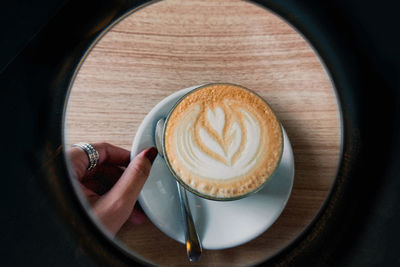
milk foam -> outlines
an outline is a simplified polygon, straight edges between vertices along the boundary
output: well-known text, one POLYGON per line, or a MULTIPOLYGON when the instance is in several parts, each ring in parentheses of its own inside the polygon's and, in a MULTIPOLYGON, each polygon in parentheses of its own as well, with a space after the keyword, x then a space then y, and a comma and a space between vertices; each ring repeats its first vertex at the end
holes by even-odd
POLYGON ((250 192, 254 192, 269 179, 279 163, 283 148, 281 127, 275 115, 263 99, 242 87, 230 84, 211 84, 195 90, 186 96, 179 102, 171 113, 166 122, 164 147, 168 166, 181 181, 196 192, 207 198, 214 199, 233 199, 245 196, 250 192))
POLYGON ((191 173, 199 177, 220 180, 224 180, 233 178, 247 174, 256 166, 258 158, 262 152, 263 146, 261 135, 260 123, 250 108, 246 110, 233 104, 226 103, 221 106, 211 107, 201 107, 199 104, 189 108, 186 113, 178 123, 175 135, 175 148, 183 166, 191 173), (203 120, 198 119, 203 115, 203 120), (227 119, 229 115, 230 123, 227 119))

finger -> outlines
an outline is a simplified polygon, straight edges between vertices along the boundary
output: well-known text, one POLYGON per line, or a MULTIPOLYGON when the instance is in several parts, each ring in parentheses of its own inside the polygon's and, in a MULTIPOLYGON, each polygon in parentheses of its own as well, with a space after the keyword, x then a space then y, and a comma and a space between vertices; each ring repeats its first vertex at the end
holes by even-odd
POLYGON ((141 211, 135 208, 134 208, 128 219, 131 223, 136 224, 143 224, 146 220, 147 218, 145 214, 141 211))
POLYGON ((140 191, 142 188, 149 174, 151 166, 157 154, 157 150, 153 147, 142 152, 133 159, 112 189, 99 199, 94 208, 94 210, 97 215, 110 232, 115 234, 130 216, 140 191))
POLYGON ((87 169, 89 165, 89 160, 87 155, 85 151, 84 151, 80 148, 76 147, 72 147, 69 151, 69 154, 74 172, 79 181, 81 181, 88 174, 87 169))
POLYGON ((143 151, 134 158, 130 163, 120 178, 114 186, 110 191, 111 194, 115 196, 125 197, 125 199, 130 199, 132 204, 133 205, 137 198, 149 174, 151 167, 152 163, 157 155, 157 151, 156 148, 151 148, 143 151))
MULTIPOLYGON (((130 161, 130 152, 124 149, 107 143, 96 143, 92 145, 99 153, 99 160, 98 165, 107 164, 121 166, 127 166, 130 161)), ((78 179, 81 180, 86 177, 89 173, 87 169, 89 166, 89 161, 88 156, 85 151, 78 147, 73 147, 69 149, 69 153, 74 171, 78 179)), ((94 170, 97 171, 98 167, 94 170)))
POLYGON ((98 151, 99 155, 99 164, 108 164, 112 165, 125 166, 125 167, 129 164, 130 160, 130 152, 127 150, 120 147, 115 146, 108 143, 96 143, 91 145, 98 151))
POLYGON ((141 206, 137 201, 134 206, 134 208, 130 216, 129 215, 128 221, 129 221, 134 224, 140 224, 144 223, 147 219, 147 217, 143 210, 141 206))

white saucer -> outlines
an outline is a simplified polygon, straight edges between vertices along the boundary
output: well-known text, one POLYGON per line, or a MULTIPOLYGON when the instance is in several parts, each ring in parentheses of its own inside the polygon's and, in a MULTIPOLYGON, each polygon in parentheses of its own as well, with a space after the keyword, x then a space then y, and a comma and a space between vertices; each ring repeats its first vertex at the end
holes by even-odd
MULTIPOLYGON (((248 197, 233 201, 214 201, 201 198, 187 191, 190 207, 201 242, 204 249, 225 249, 243 244, 257 237, 269 228, 283 211, 291 192, 294 176, 294 160, 291 146, 287 135, 284 130, 284 149, 281 162, 273 177, 260 191, 248 197)), ((184 244, 184 231, 176 182, 162 158, 158 155, 153 164, 149 177, 142 190, 138 200, 149 219, 163 232, 170 237, 184 244)), ((145 118, 140 126, 134 139, 131 151, 132 158, 147 147, 155 146, 154 133, 156 124, 159 119, 167 117, 170 110, 179 99, 188 92, 199 86, 194 86, 176 92, 164 99, 153 108, 145 118)))

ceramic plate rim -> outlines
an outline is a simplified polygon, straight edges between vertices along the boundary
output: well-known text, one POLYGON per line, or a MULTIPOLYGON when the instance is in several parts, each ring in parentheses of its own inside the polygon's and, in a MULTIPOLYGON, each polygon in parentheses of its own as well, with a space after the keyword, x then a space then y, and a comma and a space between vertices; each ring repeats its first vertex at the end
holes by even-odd
MULTIPOLYGON (((131 151, 131 159, 139 153, 144 148, 140 148, 140 141, 148 128, 147 124, 151 123, 153 120, 153 126, 150 132, 154 131, 155 124, 162 116, 157 117, 156 115, 171 102, 168 112, 178 100, 186 93, 197 88, 202 85, 196 85, 176 91, 163 99, 153 107, 149 113, 145 117, 141 123, 133 140, 131 151)), ((282 201, 280 206, 275 209, 275 216, 265 222, 265 226, 258 231, 248 235, 246 238, 242 238, 243 240, 233 243, 226 241, 226 245, 212 246, 202 246, 206 249, 223 249, 238 246, 248 242, 254 239, 269 229, 272 225, 279 217, 283 211, 289 199, 293 187, 294 173, 294 164, 292 148, 286 132, 282 126, 285 141, 284 144, 284 149, 288 150, 289 155, 292 166, 290 172, 291 172, 289 186, 287 193, 282 201)), ((180 237, 168 230, 166 226, 160 220, 155 213, 151 211, 144 195, 144 190, 142 190, 139 196, 138 200, 147 216, 154 225, 162 232, 171 238, 181 243, 184 243, 181 236, 180 237)), ((196 199, 201 197, 193 195, 196 199)), ((237 200, 229 201, 230 202, 241 201, 237 200)), ((156 161, 152 164, 157 164, 157 159, 156 161)), ((154 135, 152 141, 154 144, 154 135)), ((208 200, 214 202, 216 201, 208 200)))

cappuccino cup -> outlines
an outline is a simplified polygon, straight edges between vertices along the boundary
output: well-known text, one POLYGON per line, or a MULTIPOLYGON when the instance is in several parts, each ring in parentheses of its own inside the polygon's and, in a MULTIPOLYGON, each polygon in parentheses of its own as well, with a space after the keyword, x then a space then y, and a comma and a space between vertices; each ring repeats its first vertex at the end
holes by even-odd
POLYGON ((165 162, 176 180, 187 190, 203 198, 214 200, 236 200, 247 196, 261 189, 275 172, 281 160, 283 149, 283 135, 281 125, 275 114, 265 100, 247 88, 237 85, 225 83, 214 83, 201 86, 191 91, 182 97, 169 112, 164 125, 162 145, 165 162))

